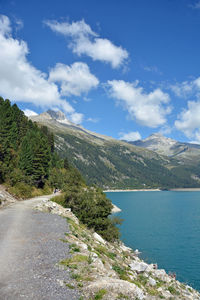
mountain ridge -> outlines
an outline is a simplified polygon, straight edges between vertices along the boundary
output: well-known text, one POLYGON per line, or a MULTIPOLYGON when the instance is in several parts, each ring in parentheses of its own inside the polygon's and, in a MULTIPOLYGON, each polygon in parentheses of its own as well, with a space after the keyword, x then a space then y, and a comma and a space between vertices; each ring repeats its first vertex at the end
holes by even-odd
POLYGON ((200 156, 194 151, 193 155, 191 160, 188 152, 186 158, 179 155, 180 158, 164 155, 150 149, 119 140, 93 132, 73 123, 67 124, 60 122, 56 119, 54 113, 52 118, 43 118, 43 114, 29 118, 41 125, 45 125, 54 133, 55 139, 55 146, 58 153, 63 157, 67 156, 72 164, 82 173, 89 184, 97 184, 104 188, 164 188, 187 187, 199 187, 200 183, 199 179, 200 175, 200 163, 194 167, 193 161, 193 157, 200 156))
POLYGON ((180 142, 175 140, 171 138, 166 137, 159 133, 155 133, 146 138, 145 139, 131 142, 127 142, 133 145, 148 149, 156 152, 157 153, 170 157, 175 157, 179 160, 182 161, 187 160, 187 161, 191 160, 191 158, 195 157, 200 159, 200 145, 196 144, 192 144, 185 142, 180 142))

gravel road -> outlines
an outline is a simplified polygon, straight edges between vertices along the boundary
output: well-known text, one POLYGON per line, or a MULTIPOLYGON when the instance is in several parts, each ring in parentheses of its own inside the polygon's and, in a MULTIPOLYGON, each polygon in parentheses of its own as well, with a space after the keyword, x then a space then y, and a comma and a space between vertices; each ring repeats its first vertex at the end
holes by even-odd
POLYGON ((55 264, 69 255, 69 249, 68 244, 61 241, 60 239, 64 238, 64 233, 69 231, 68 225, 65 219, 59 216, 34 210, 33 206, 43 199, 49 198, 52 196, 43 196, 30 200, 22 201, 4 209, 0 209, 0 300, 16 300, 20 299, 49 300, 61 300, 59 299, 72 300, 79 299, 80 296, 77 290, 68 288, 61 284, 63 280, 69 283, 70 279, 69 272, 60 268, 55 264))

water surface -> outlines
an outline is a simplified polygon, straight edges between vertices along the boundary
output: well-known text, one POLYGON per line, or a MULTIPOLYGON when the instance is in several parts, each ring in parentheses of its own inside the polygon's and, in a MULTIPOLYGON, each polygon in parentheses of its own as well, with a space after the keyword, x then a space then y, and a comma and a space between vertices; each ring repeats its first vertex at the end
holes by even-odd
POLYGON ((122 241, 127 245, 135 249, 138 248, 142 253, 141 257, 150 263, 158 263, 159 268, 164 268, 167 272, 171 271, 176 273, 177 279, 190 285, 199 290, 200 290, 200 192, 176 192, 172 191, 152 192, 107 192, 106 194, 113 203, 122 209, 122 212, 115 214, 124 219, 124 221, 120 228, 122 241))

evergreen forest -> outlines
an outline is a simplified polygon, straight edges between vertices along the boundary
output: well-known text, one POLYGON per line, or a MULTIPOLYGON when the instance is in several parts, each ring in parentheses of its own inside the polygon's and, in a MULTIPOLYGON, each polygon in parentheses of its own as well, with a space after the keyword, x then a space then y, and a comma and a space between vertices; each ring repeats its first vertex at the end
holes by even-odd
POLYGON ((15 103, 13 106, 8 99, 5 100, 0 96, 0 183, 6 185, 7 189, 18 198, 28 198, 44 194, 51 194, 56 187, 62 191, 62 196, 56 197, 56 201, 65 207, 70 207, 74 213, 82 223, 93 229, 100 234, 107 240, 114 240, 119 238, 119 231, 115 224, 120 224, 120 220, 110 217, 112 208, 111 202, 100 189, 94 186, 88 186, 79 171, 71 165, 70 161, 65 156, 61 159, 54 149, 54 135, 44 126, 38 127, 38 125, 27 118, 15 103))

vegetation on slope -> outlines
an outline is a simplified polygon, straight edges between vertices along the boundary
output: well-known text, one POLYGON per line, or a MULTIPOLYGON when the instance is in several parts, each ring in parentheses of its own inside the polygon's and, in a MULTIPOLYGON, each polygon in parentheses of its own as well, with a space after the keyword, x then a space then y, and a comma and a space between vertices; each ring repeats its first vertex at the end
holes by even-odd
POLYGON ((59 200, 65 207, 70 207, 77 217, 90 228, 94 228, 99 233, 107 240, 117 239, 119 235, 119 231, 115 225, 116 221, 109 217, 113 206, 99 188, 87 186, 83 178, 77 169, 71 166, 67 158, 60 159, 58 155, 54 150, 54 137, 45 126, 40 128, 26 117, 16 104, 12 106, 9 100, 5 100, 0 97, 0 182, 6 184, 9 190, 18 197, 26 198, 52 192, 56 188, 61 189, 64 193, 59 200))
MULTIPOLYGON (((56 130, 55 135, 55 139, 56 151, 62 156, 67 155, 74 166, 82 173, 89 184, 96 184, 104 188, 160 188, 193 187, 199 187, 200 185, 198 181, 194 180, 191 176, 193 173, 194 168, 179 165, 176 160, 167 158, 147 150, 139 149, 141 148, 135 149, 135 147, 118 141, 105 141, 100 144, 96 143, 91 139, 91 141, 77 136, 68 130, 64 133, 56 130)), ((200 167, 197 171, 195 174, 200 174, 200 167)))

